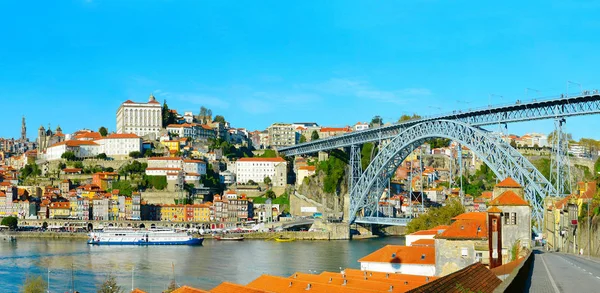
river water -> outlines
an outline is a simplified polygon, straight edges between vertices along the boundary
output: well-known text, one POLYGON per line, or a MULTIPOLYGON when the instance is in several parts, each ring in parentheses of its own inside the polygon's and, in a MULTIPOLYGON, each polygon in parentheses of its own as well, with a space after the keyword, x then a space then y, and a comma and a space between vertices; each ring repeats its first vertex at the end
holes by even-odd
POLYGON ((160 292, 167 287, 174 273, 177 283, 204 289, 211 289, 222 282, 227 281, 240 284, 246 284, 263 274, 268 274, 287 277, 296 272, 306 272, 339 271, 339 267, 360 268, 357 260, 387 244, 404 245, 404 238, 382 238, 378 239, 343 241, 299 241, 286 243, 258 240, 246 240, 242 242, 222 242, 206 239, 203 246, 196 247, 184 246, 88 246, 85 241, 75 240, 20 239, 16 243, 0 242, 0 292, 17 292, 27 275, 41 275, 46 279, 50 267, 50 292, 68 292, 71 287, 71 276, 73 271, 75 289, 81 292, 96 292, 96 286, 102 282, 108 274, 113 274, 117 279, 118 284, 128 292, 131 288, 133 267, 134 286, 149 292, 160 292))

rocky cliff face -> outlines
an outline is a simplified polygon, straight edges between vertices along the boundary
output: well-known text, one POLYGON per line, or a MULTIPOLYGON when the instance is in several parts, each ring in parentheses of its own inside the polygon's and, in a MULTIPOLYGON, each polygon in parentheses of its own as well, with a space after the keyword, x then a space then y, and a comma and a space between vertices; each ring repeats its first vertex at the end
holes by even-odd
POLYGON ((335 193, 331 194, 323 192, 324 182, 326 175, 322 170, 313 176, 307 177, 303 183, 298 187, 297 192, 319 203, 323 203, 323 199, 325 199, 325 203, 328 209, 334 210, 337 200, 337 207, 340 212, 343 208, 343 196, 348 193, 348 168, 346 168, 344 175, 337 186, 337 196, 335 193))

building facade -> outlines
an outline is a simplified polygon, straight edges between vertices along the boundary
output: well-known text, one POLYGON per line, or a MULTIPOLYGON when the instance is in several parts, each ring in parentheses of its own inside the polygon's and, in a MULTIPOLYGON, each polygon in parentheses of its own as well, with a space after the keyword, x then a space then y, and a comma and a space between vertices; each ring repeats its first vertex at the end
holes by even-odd
POLYGON ((158 135, 159 132, 162 128, 162 105, 157 101, 153 95, 150 95, 148 103, 137 103, 130 100, 125 101, 119 108, 117 111, 116 123, 117 121, 117 133, 133 133, 139 136, 144 136, 150 134, 158 135))
POLYGON ((254 158, 241 158, 236 161, 236 182, 246 184, 251 180, 257 183, 263 183, 265 178, 269 176, 272 185, 278 187, 287 185, 287 163, 284 159, 279 157, 275 158, 254 158))

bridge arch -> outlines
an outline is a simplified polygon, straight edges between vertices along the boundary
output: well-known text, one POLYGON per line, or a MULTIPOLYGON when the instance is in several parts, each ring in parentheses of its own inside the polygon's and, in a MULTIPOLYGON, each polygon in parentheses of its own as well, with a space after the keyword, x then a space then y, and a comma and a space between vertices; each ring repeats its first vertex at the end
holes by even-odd
POLYGON ((454 140, 467 147, 488 165, 498 178, 512 177, 524 187, 525 196, 532 206, 532 214, 537 220, 538 225, 542 224, 543 200, 548 194, 556 194, 556 190, 544 176, 524 157, 507 143, 497 136, 491 134, 486 130, 453 120, 437 120, 422 122, 403 130, 385 145, 358 179, 353 183, 350 196, 351 200, 350 209, 350 224, 356 220, 358 212, 364 208, 368 209, 374 207, 382 193, 388 179, 392 176, 396 169, 409 154, 430 138, 448 138, 454 140))

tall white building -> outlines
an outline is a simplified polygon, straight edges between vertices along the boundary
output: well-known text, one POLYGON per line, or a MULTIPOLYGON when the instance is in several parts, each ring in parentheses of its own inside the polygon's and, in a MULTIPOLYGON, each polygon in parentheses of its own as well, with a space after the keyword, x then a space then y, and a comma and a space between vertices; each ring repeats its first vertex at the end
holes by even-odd
POLYGON ((236 179, 237 183, 246 183, 251 180, 257 183, 263 183, 266 176, 270 178, 273 186, 285 186, 287 182, 287 163, 284 159, 279 157, 275 158, 241 158, 236 161, 236 179))
POLYGON ((133 133, 139 136, 143 136, 149 134, 158 134, 162 127, 162 105, 157 101, 153 95, 150 95, 148 103, 137 103, 130 100, 125 101, 119 108, 117 112, 117 133, 133 133))

